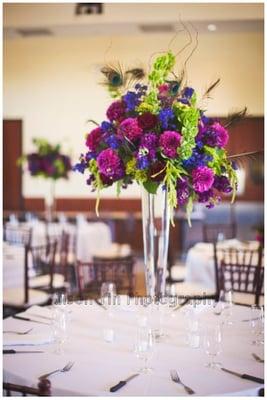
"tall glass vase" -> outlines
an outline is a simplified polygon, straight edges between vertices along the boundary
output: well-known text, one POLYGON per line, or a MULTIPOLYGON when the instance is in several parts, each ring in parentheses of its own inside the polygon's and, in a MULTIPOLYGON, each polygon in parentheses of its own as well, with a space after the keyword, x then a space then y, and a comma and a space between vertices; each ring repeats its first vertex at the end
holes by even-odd
POLYGON ((45 209, 46 219, 48 222, 52 222, 56 209, 55 190, 55 180, 51 179, 49 183, 49 189, 46 193, 45 196, 45 209))
POLYGON ((165 295, 167 264, 169 237, 169 231, 170 211, 167 200, 167 191, 159 187, 156 194, 150 194, 142 187, 142 216, 143 232, 144 254, 146 288, 147 296, 154 298, 155 296, 160 297, 165 295))

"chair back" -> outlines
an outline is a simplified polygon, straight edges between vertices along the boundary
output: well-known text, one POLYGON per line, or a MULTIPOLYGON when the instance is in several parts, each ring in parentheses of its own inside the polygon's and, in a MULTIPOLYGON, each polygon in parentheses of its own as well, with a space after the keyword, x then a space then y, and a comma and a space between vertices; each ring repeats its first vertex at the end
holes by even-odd
POLYGON ((203 241, 205 242, 212 243, 216 242, 219 238, 220 234, 224 239, 231 239, 236 237, 236 224, 237 223, 234 222, 227 224, 207 224, 203 223, 203 241))
POLYGON ((258 304, 260 293, 263 289, 263 268, 261 264, 262 262, 262 248, 254 249, 230 248, 218 248, 218 244, 214 243, 215 271, 216 280, 217 298, 219 295, 221 289, 225 291, 232 290, 235 292, 250 294, 255 295, 255 304, 258 304))
POLYGON ((134 259, 131 255, 126 257, 122 257, 109 259, 104 258, 94 257, 93 261, 86 263, 78 261, 76 265, 77 277, 80 298, 83 299, 91 295, 98 295, 100 291, 101 285, 104 282, 113 282, 116 286, 117 292, 123 291, 132 296, 134 291, 134 259))
POLYGON ((13 396, 13 392, 14 392, 23 396, 28 396, 26 395, 35 396, 51 396, 51 382, 47 379, 42 379, 44 380, 40 380, 38 384, 38 388, 30 387, 22 385, 20 385, 12 383, 3 382, 3 390, 5 391, 5 395, 8 396, 13 396))
POLYGON ((10 244, 27 246, 25 245, 31 245, 32 235, 32 228, 21 227, 17 226, 11 226, 7 224, 4 227, 4 241, 10 244))
POLYGON ((33 269, 37 275, 49 274, 50 276, 49 289, 51 293, 53 290, 53 280, 55 264, 55 257, 57 245, 57 241, 53 242, 49 242, 45 245, 41 246, 26 246, 25 257, 25 280, 24 278, 25 286, 25 304, 27 304, 29 299, 29 268, 33 269))

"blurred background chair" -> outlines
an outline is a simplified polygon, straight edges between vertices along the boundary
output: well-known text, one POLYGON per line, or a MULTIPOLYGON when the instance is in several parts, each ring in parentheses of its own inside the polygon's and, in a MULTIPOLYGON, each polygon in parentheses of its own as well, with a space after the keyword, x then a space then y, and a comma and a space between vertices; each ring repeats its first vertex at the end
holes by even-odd
POLYGON ((203 242, 213 243, 214 242, 222 240, 232 239, 236 237, 236 233, 237 231, 235 222, 232 222, 228 224, 216 224, 212 223, 212 224, 203 223, 203 242))
POLYGON ((49 293, 53 284, 53 274, 56 243, 48 245, 33 247, 28 246, 24 247, 4 246, 4 256, 3 260, 4 270, 4 281, 3 302, 6 309, 18 310, 25 309, 32 305, 39 304, 37 305, 47 304, 51 298, 49 293), (30 277, 42 271, 49 276, 48 281, 48 292, 45 291, 38 287, 31 288, 30 283, 30 277))
POLYGON ((28 227, 13 226, 8 223, 4 225, 3 234, 4 232, 4 241, 10 244, 18 245, 22 245, 26 246, 27 245, 31 245, 32 233, 32 228, 28 227))
POLYGON ((263 256, 261 245, 256 249, 235 249, 237 248, 219 249, 214 243, 214 251, 217 287, 217 294, 219 294, 221 290, 226 291, 232 290, 234 293, 234 302, 238 304, 250 305, 254 304, 258 304, 262 305, 264 302, 264 288, 263 281, 264 277, 263 256))
POLYGON ((84 299, 92 297, 99 297, 100 294, 101 284, 105 282, 111 282, 115 284, 117 293, 123 294, 134 295, 134 259, 131 255, 126 257, 112 258, 113 259, 94 257, 93 262, 86 263, 78 261, 76 266, 79 295, 81 299, 84 299))

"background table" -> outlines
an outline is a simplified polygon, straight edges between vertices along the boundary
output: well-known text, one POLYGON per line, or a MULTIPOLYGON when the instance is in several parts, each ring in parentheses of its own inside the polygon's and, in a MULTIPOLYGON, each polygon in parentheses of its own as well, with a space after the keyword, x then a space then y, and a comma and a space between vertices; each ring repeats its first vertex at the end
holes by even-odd
MULTIPOLYGON (((149 307, 136 306, 114 310, 112 321, 108 321, 107 312, 94 303, 86 305, 84 303, 68 306, 71 318, 69 330, 69 341, 65 346, 65 352, 62 356, 54 353, 54 344, 35 346, 34 349, 44 350, 44 354, 27 354, 3 355, 4 381, 32 385, 37 384, 38 376, 58 368, 62 368, 68 361, 75 361, 74 367, 68 372, 51 377, 53 395, 111 395, 109 388, 137 371, 140 366, 140 362, 133 352, 138 322, 141 316, 149 312, 149 307), (103 338, 103 329, 113 326, 115 333, 115 341, 111 343, 106 343, 103 338)), ((164 319, 164 329, 169 335, 161 342, 156 344, 154 357, 150 363, 154 370, 150 375, 142 374, 113 395, 130 396, 146 396, 151 395, 182 396, 186 394, 182 386, 171 382, 169 373, 170 369, 176 369, 182 380, 195 390, 196 394, 202 396, 231 394, 236 395, 257 395, 259 389, 262 385, 241 379, 217 369, 213 370, 203 366, 209 360, 202 347, 195 349, 188 347, 185 342, 186 337, 184 308, 164 319)), ((248 322, 240 322, 250 316, 250 310, 246 307, 234 306, 233 314, 234 324, 223 329, 223 352, 218 358, 226 368, 260 377, 264 377, 264 365, 255 361, 251 355, 252 351, 260 355, 260 347, 250 345, 250 331, 248 322)), ((35 332, 50 333, 50 327, 29 322, 21 321, 10 318, 4 321, 4 329, 26 329, 33 326, 35 332)), ((202 327, 218 323, 222 317, 214 315, 212 306, 197 306, 197 313, 202 327)), ((151 321, 155 323, 156 317, 152 315, 151 321)), ((23 346, 23 349, 29 349, 34 346, 23 346)))

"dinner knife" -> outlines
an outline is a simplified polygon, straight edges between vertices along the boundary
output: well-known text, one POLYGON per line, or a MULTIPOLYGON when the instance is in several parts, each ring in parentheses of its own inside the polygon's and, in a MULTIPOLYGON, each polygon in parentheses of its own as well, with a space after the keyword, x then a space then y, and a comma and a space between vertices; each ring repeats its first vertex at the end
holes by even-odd
POLYGON ((10 354, 25 353, 44 353, 44 351, 19 351, 12 349, 5 349, 7 350, 3 350, 3 354, 10 354))
POLYGON ((28 318, 15 315, 11 316, 15 319, 19 319, 20 320, 33 322, 47 325, 50 325, 50 323, 41 321, 39 321, 28 318))
POLYGON ((262 384, 264 384, 264 379, 252 376, 251 375, 238 373, 222 367, 221 370, 222 370, 229 373, 239 377, 243 379, 244 379, 256 382, 262 384))
POLYGON ((125 380, 123 381, 121 381, 116 385, 110 388, 110 392, 115 392, 121 388, 126 385, 126 383, 133 379, 139 375, 139 373, 132 375, 125 380))

